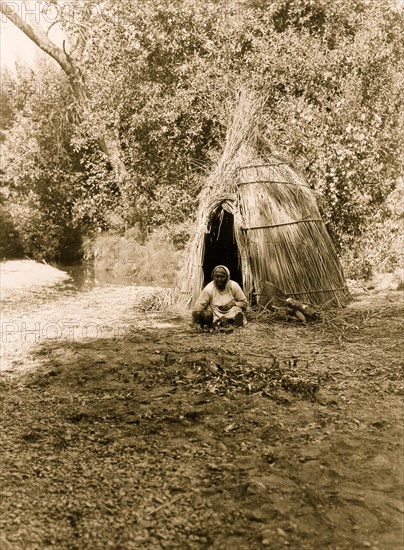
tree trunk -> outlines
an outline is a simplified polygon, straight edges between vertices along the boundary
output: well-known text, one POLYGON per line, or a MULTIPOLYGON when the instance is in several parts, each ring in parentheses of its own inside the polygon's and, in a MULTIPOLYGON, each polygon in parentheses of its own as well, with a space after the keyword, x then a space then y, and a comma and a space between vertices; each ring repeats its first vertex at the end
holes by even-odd
MULTIPOLYGON (((4 15, 41 49, 55 60, 66 74, 73 93, 77 101, 78 111, 79 116, 82 120, 89 109, 89 103, 87 93, 83 81, 83 75, 72 59, 65 50, 55 45, 41 27, 38 23, 24 20, 15 9, 16 2, 8 2, 0 0, 0 12, 4 15)), ((128 177, 128 173, 122 159, 122 153, 119 140, 105 132, 104 136, 98 140, 99 147, 107 156, 114 170, 116 179, 118 184, 122 183, 128 177)))

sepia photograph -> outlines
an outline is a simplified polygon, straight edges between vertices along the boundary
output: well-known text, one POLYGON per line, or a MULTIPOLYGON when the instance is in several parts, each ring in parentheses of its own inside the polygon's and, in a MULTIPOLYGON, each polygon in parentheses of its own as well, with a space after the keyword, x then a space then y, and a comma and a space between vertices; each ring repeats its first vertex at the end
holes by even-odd
POLYGON ((404 0, 0 0, 0 550, 404 550, 404 0))

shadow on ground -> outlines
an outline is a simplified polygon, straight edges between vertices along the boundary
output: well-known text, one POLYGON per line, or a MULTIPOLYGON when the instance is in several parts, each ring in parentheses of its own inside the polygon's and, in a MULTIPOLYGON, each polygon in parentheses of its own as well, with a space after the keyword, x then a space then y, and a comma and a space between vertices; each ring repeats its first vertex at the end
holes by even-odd
POLYGON ((392 304, 384 309, 355 308, 312 327, 256 322, 230 334, 200 334, 191 330, 183 319, 177 320, 174 327, 156 330, 130 328, 119 338, 44 342, 32 352, 41 362, 40 369, 3 382, 4 403, 3 490, 3 544, 16 549, 74 549, 239 548, 350 549, 355 548, 398 549, 401 543, 404 508, 401 499, 402 424, 401 419, 402 372, 401 353, 396 344, 402 326, 403 305, 392 304))

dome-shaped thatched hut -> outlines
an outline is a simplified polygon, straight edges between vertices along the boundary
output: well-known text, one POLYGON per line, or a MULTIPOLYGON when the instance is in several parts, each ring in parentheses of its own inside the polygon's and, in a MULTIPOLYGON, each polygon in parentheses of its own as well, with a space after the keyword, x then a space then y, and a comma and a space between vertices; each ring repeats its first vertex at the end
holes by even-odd
POLYGON ((259 295, 263 284, 267 281, 275 285, 285 294, 302 301, 317 304, 345 305, 348 300, 348 293, 339 259, 319 211, 314 193, 299 172, 287 162, 276 156, 257 154, 257 136, 251 130, 257 111, 258 103, 244 97, 240 99, 231 125, 229 129, 223 155, 209 177, 200 197, 196 232, 187 250, 186 261, 180 277, 180 291, 187 301, 195 301, 204 286, 211 280, 210 275, 214 265, 225 264, 229 268, 233 279, 241 284, 247 297, 252 300, 254 294, 259 295))

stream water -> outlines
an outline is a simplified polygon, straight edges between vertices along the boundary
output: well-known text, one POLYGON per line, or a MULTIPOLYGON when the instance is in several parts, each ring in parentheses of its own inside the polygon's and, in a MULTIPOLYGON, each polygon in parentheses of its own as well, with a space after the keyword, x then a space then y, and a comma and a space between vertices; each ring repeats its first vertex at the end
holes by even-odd
POLYGON ((103 274, 98 273, 96 278, 90 266, 79 265, 58 267, 29 260, 12 260, 0 263, 1 313, 20 313, 27 309, 31 310, 47 303, 56 301, 97 288, 132 285, 133 283, 129 278, 117 280, 107 273, 103 274))
POLYGON ((51 266, 31 261, 15 260, 0 263, 1 310, 2 321, 11 314, 18 314, 26 312, 40 305, 53 300, 66 293, 70 293, 78 289, 68 273, 51 266))
POLYGON ((0 332, 1 350, 0 356, 1 364, 0 370, 15 371, 33 366, 30 356, 31 351, 46 342, 59 343, 62 348, 70 343, 82 340, 120 338, 129 330, 146 328, 165 328, 172 325, 146 314, 141 304, 156 292, 156 287, 135 286, 131 280, 112 280, 108 274, 104 278, 96 277, 89 270, 81 266, 59 268, 27 260, 25 261, 10 261, 0 263, 1 304, 1 328, 0 332))

